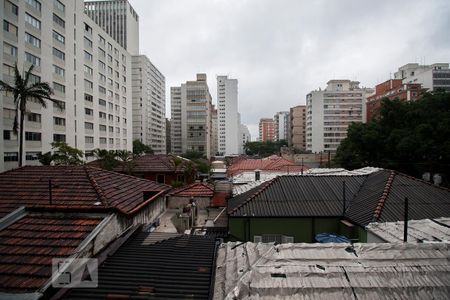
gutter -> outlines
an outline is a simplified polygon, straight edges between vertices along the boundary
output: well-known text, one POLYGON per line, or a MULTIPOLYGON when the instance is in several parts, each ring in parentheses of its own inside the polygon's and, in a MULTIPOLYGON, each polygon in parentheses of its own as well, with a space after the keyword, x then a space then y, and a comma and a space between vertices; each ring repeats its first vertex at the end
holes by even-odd
POLYGON ((169 191, 171 189, 169 189, 158 192, 156 195, 148 199, 131 210, 127 213, 124 214, 128 215, 132 215, 138 211, 142 208, 144 207, 157 198, 162 195, 169 191))
MULTIPOLYGON (((15 223, 15 222, 24 217, 27 213, 24 206, 22 206, 0 219, 0 231, 15 223)), ((0 298, 3 299, 1 296, 0 298)))

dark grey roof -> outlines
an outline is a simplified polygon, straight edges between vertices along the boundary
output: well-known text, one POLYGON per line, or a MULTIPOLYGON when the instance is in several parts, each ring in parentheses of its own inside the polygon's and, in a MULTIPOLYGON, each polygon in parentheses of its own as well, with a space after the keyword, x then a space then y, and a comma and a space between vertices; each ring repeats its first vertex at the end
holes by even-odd
POLYGON ((232 216, 270 216, 274 217, 279 216, 338 216, 342 214, 343 206, 343 183, 345 180, 346 188, 346 198, 348 202, 352 199, 359 189, 367 176, 334 176, 279 176, 229 200, 228 205, 228 213, 232 216))
POLYGON ((403 220, 404 208, 404 198, 409 197, 409 219, 417 219, 450 217, 450 189, 435 186, 424 181, 390 170, 382 170, 368 175, 354 176, 342 176, 338 175, 328 176, 279 176, 229 200, 228 205, 228 213, 230 217, 253 216, 279 217, 300 216, 341 216, 343 207, 342 184, 345 179, 346 185, 346 196, 347 202, 345 217, 363 227, 371 222, 390 222, 403 220))
POLYGON ((136 299, 172 299, 176 298, 201 299, 208 299, 209 295, 214 265, 215 249, 215 240, 201 236, 185 235, 177 236, 162 240, 161 233, 140 232, 133 238, 124 243, 122 247, 99 267, 99 288, 79 289, 73 289, 63 298, 68 299, 121 299, 125 298, 136 299))

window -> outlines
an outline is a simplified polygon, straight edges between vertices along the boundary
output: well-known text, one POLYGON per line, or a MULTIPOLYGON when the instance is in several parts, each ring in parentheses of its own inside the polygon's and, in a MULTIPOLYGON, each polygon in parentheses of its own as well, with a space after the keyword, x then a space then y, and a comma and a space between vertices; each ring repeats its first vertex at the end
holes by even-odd
POLYGON ((25 132, 25 140, 30 141, 41 141, 41 133, 35 132, 25 132))
POLYGON ((30 74, 29 81, 31 84, 38 83, 41 81, 41 77, 33 74, 30 74))
POLYGON ((107 142, 107 138, 103 137, 100 137, 99 140, 100 144, 106 144, 107 142))
POLYGON ((53 38, 59 42, 63 44, 65 44, 65 37, 57 32, 55 31, 53 31, 53 38))
POLYGON ((105 39, 100 35, 98 35, 99 39, 99 43, 103 45, 105 45, 105 39))
POLYGON ((92 63, 93 58, 92 54, 88 53, 90 52, 84 51, 84 55, 85 59, 91 61, 92 63))
POLYGON ((41 46, 41 40, 30 34, 26 32, 25 33, 25 42, 26 42, 38 48, 42 47, 41 46))
POLYGON ((92 91, 93 87, 93 82, 90 81, 85 79, 84 82, 85 88, 87 89, 91 89, 92 91))
POLYGON ((12 24, 5 20, 3 22, 3 30, 12 34, 16 36, 18 36, 18 27, 12 24))
POLYGON ((85 114, 91 116, 93 116, 93 110, 89 108, 85 108, 85 114))
POLYGON ((112 67, 108 67, 108 74, 111 75, 113 74, 113 70, 112 67))
POLYGON ((92 35, 92 29, 88 24, 84 23, 85 27, 85 32, 86 32, 92 35))
POLYGON ((106 108, 106 101, 102 99, 99 99, 99 105, 101 106, 105 106, 106 108))
POLYGON ((104 50, 100 48, 98 48, 100 54, 101 55, 99 56, 104 58, 106 54, 104 50))
POLYGON ((62 68, 58 66, 54 65, 53 66, 53 73, 54 73, 63 77, 65 76, 65 70, 62 68))
POLYGON ((35 66, 39 66, 41 65, 41 61, 39 57, 33 55, 27 52, 25 52, 25 57, 26 61, 34 65, 35 66))
POLYGON ((85 136, 85 143, 88 144, 93 144, 94 142, 94 138, 91 136, 85 136))
POLYGON ((126 57, 123 53, 122 55, 122 62, 125 63, 126 63, 126 57))
POLYGON ((26 160, 31 161, 38 160, 41 153, 42 152, 26 152, 26 160))
POLYGON ((36 113, 28 113, 27 116, 27 120, 30 122, 34 122, 41 123, 41 115, 36 113))
POLYGON ((15 15, 18 15, 18 6, 17 6, 9 1, 5 0, 5 9, 7 4, 8 5, 10 6, 10 12, 15 15))
POLYGON ((25 15, 25 19, 26 23, 27 23, 33 27, 39 30, 41 29, 41 22, 29 14, 27 12, 25 15))
POLYGON ((158 174, 157 176, 157 180, 155 180, 159 183, 160 183, 164 184, 165 182, 165 175, 161 174, 158 174))
POLYGON ((108 51, 110 51, 111 53, 113 46, 112 48, 112 44, 108 43, 108 51))
POLYGON ((13 131, 9 130, 4 130, 3 133, 3 139, 6 140, 17 140, 17 135, 13 134, 13 131))
POLYGON ((93 96, 88 94, 84 94, 84 97, 85 101, 92 102, 93 102, 93 96))
POLYGON ((106 76, 100 73, 99 74, 99 81, 106 83, 106 76))
POLYGON ((99 87, 99 92, 103 94, 106 94, 106 89, 104 87, 100 86, 99 87))
POLYGON ((109 78, 108 79, 108 83, 111 87, 113 84, 113 80, 109 78))
POLYGON ((53 21, 57 24, 63 28, 65 28, 65 21, 55 14, 53 14, 53 21))
MULTIPOLYGON (((10 55, 14 57, 17 57, 18 50, 17 47, 11 45, 7 43, 4 43, 4 48, 3 52, 6 54, 10 55)), ((12 73, 11 75, 13 75, 12 73)))
POLYGON ((53 117, 54 125, 63 126, 67 125, 66 124, 66 120, 63 118, 57 117, 53 117))
POLYGON ((18 161, 18 152, 4 152, 4 162, 11 162, 18 161))
POLYGON ((26 4, 27 3, 34 8, 39 11, 41 11, 41 3, 39 1, 35 0, 25 0, 26 4))
POLYGON ((91 75, 92 77, 93 73, 93 69, 86 65, 84 65, 84 71, 85 73, 91 75))
POLYGON ((99 130, 105 132, 106 132, 106 125, 101 125, 100 123, 99 128, 99 130))
POLYGON ((62 12, 65 12, 65 5, 60 2, 61 1, 55 0, 54 3, 57 8, 62 12))
POLYGON ((99 112, 99 118, 104 119, 106 119, 106 113, 102 112, 99 112))
POLYGON ((103 62, 99 60, 99 66, 102 71, 106 71, 106 64, 103 62))
POLYGON ((92 130, 93 130, 94 126, 94 124, 89 122, 85 122, 85 129, 92 130))
POLYGON ((53 141, 56 142, 66 142, 66 138, 65 134, 53 134, 53 141))
POLYGON ((62 111, 65 110, 65 103, 64 101, 54 100, 53 103, 53 107, 58 109, 62 111))
POLYGON ((54 90, 59 92, 65 94, 65 86, 55 82, 53 82, 53 88, 54 90))
POLYGON ((112 133, 114 132, 114 127, 113 126, 109 126, 109 132, 112 133))
POLYGON ((53 55, 58 58, 64 61, 65 59, 65 53, 55 48, 53 48, 53 55))
POLYGON ((87 44, 91 49, 92 47, 92 41, 89 39, 85 37, 84 38, 85 44, 87 44))

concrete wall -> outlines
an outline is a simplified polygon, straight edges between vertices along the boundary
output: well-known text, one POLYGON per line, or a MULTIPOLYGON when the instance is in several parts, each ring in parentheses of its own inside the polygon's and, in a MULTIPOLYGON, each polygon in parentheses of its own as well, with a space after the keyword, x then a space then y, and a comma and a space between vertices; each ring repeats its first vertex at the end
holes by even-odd
MULTIPOLYGON (((167 208, 171 209, 180 208, 184 207, 185 206, 190 203, 190 197, 185 197, 169 196, 167 200, 167 208)), ((204 209, 210 206, 211 200, 211 198, 207 197, 194 197, 194 199, 199 209, 204 209)))

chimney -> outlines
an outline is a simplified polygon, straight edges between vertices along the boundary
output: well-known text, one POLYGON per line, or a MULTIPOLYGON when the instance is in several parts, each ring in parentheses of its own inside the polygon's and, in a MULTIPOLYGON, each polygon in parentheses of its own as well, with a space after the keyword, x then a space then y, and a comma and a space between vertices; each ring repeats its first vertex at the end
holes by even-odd
POLYGON ((259 181, 260 179, 260 170, 255 170, 255 181, 259 181))

